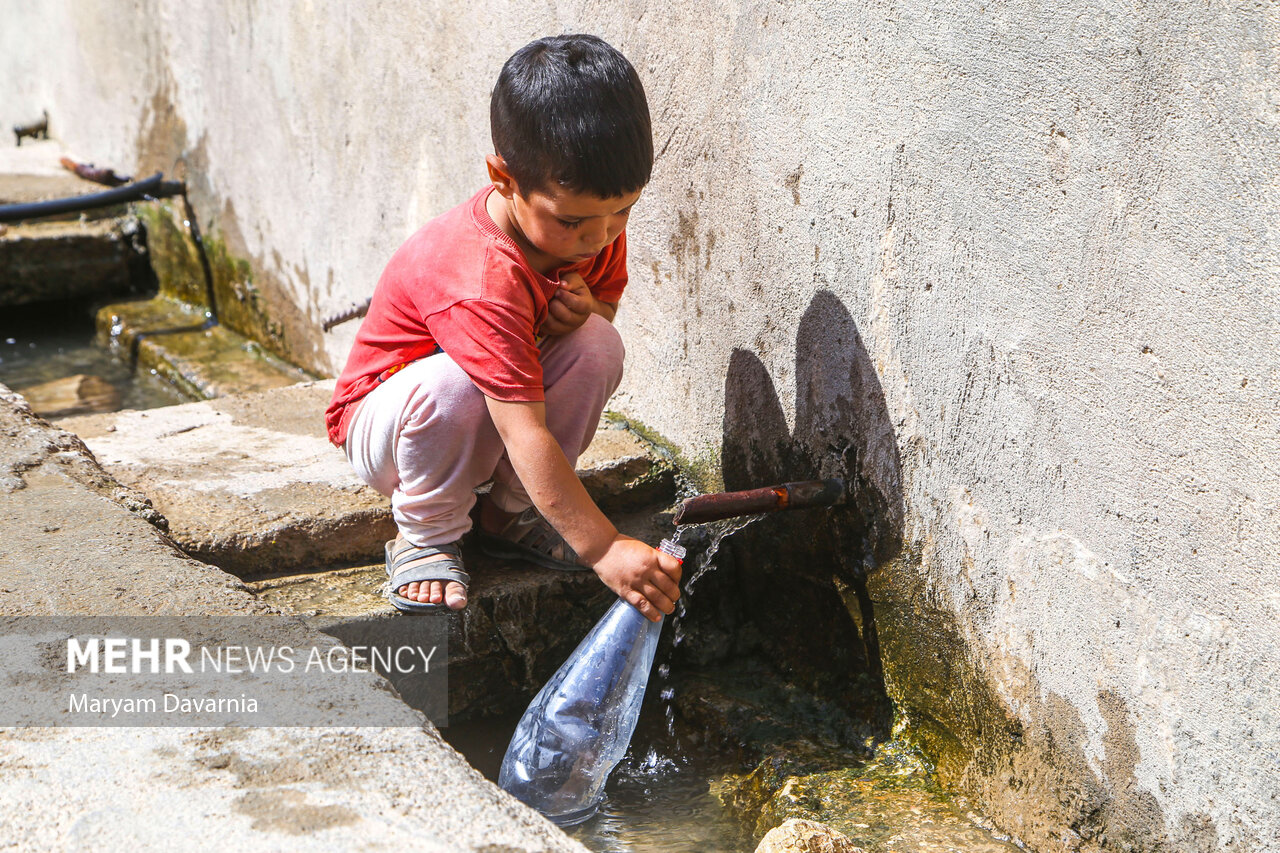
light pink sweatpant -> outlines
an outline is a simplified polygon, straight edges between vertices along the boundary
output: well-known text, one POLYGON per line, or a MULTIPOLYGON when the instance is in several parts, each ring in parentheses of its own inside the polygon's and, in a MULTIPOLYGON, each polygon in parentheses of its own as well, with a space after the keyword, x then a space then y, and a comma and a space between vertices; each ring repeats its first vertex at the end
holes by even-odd
MULTIPOLYGON (((468 376, 445 352, 409 364, 375 388, 362 401, 350 424, 344 450, 362 480, 391 498, 393 516, 403 538, 418 546, 452 543, 469 530, 475 488, 493 479, 491 498, 500 509, 517 513, 533 504, 506 457, 505 447, 489 416, 484 397, 468 376)), ((619 333, 607 320, 593 313, 582 326, 567 335, 546 339, 541 348, 547 426, 572 466, 591 441, 606 403, 621 381, 624 351, 619 333)))

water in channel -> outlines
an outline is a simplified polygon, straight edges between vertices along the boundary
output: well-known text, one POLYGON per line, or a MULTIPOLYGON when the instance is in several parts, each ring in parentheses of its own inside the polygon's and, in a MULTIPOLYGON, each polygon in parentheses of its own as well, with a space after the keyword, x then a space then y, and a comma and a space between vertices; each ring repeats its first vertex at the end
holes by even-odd
MULTIPOLYGON (((665 720, 655 707, 646 707, 630 750, 609 779, 606 797, 595 817, 565 831, 596 853, 675 853, 701 851, 708 853, 738 853, 747 843, 737 823, 710 791, 710 779, 735 768, 723 759, 689 754, 676 749, 666 730, 665 720)), ((489 779, 496 782, 503 754, 521 714, 517 713, 503 717, 450 725, 440 733, 489 779)))
POLYGON ((76 375, 94 376, 113 386, 118 393, 120 409, 150 409, 187 402, 187 398, 165 380, 146 370, 135 371, 133 367, 97 343, 93 315, 82 305, 53 304, 33 306, 9 307, 0 311, 0 382, 17 392, 76 375))
MULTIPOLYGON (((751 825, 720 802, 720 793, 732 798, 752 782, 737 750, 715 751, 714 746, 725 738, 717 733, 695 731, 675 712, 676 692, 685 689, 671 671, 670 654, 687 639, 683 625, 686 609, 697 609, 697 581, 715 568, 715 553, 724 539, 759 517, 716 522, 682 536, 695 556, 686 566, 684 593, 670 627, 672 647, 661 647, 638 728, 627 755, 609 779, 605 799, 596 817, 566 831, 596 853, 749 853, 756 848, 751 825)), ((960 799, 942 790, 916 751, 896 740, 879 745, 869 760, 852 759, 843 768, 797 776, 787 784, 800 811, 778 815, 769 826, 791 815, 825 820, 872 853, 1018 853, 1019 848, 960 799), (817 808, 818 814, 806 814, 807 807, 817 808)), ((519 717, 518 713, 506 717, 452 725, 441 732, 482 773, 496 782, 502 757, 519 717)))

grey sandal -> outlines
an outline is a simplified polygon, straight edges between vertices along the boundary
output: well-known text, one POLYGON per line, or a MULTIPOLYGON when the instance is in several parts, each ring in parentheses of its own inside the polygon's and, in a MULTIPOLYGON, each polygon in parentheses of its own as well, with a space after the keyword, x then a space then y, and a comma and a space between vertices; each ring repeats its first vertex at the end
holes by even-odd
POLYGON ((485 553, 496 558, 527 561, 546 568, 564 571, 590 571, 589 567, 582 565, 578 556, 563 538, 540 514, 535 507, 530 507, 509 521, 497 535, 477 529, 480 548, 485 553))
POLYGON ((464 570, 460 549, 456 543, 433 546, 416 546, 402 539, 388 541, 385 546, 388 581, 385 595, 392 605, 403 611, 451 610, 444 601, 438 604, 410 599, 398 594, 398 589, 410 583, 437 581, 446 582, 455 581, 468 588, 469 576, 464 570), (446 553, 447 559, 430 561, 423 558, 446 553))

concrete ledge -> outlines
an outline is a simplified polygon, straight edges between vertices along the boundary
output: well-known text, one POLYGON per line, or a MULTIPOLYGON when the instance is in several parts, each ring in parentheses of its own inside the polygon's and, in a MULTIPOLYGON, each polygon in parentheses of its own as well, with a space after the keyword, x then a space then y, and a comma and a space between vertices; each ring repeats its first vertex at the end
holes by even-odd
POLYGON ((100 462, 113 476, 147 494, 170 522, 170 534, 185 552, 247 578, 304 567, 315 567, 363 559, 380 553, 383 543, 395 534, 386 499, 356 478, 343 454, 324 437, 322 415, 332 390, 332 383, 303 384, 272 391, 145 411, 130 411, 65 419, 61 425, 81 436, 100 462))
POLYGON ((124 217, 106 220, 41 222, 0 226, 0 307, 81 298, 97 299, 126 293, 142 275, 145 259, 136 220, 124 217))
MULTIPOLYGON (((130 411, 64 419, 61 425, 81 436, 102 465, 119 480, 146 494, 170 523, 170 534, 187 553, 248 578, 376 560, 381 555, 384 542, 396 535, 387 499, 362 483, 352 471, 342 451, 328 444, 322 416, 332 392, 332 380, 147 411, 130 411)), ((620 512, 673 498, 673 471, 632 435, 605 422, 578 467, 590 494, 608 511, 620 512)))
POLYGON ((99 335, 136 363, 138 369, 152 371, 164 377, 193 399, 218 397, 284 387, 311 379, 309 374, 269 353, 256 343, 221 325, 205 328, 205 311, 161 298, 108 305, 98 312, 99 335))
POLYGON ((93 849, 299 851, 332 850, 417 850, 439 853, 458 851, 583 851, 587 850, 480 776, 432 729, 180 729, 176 728, 82 729, 0 729, 5 772, 0 778, 0 805, 5 811, 5 841, 22 850, 88 850, 93 849))
MULTIPOLYGON (((6 840, 22 849, 126 848, 323 849, 528 850, 585 850, 535 814, 478 776, 419 714, 400 703, 379 676, 353 680, 349 701, 383 706, 397 727, 312 729, 72 728, 9 728, 0 731, 5 772, 0 775, 0 806, 6 815, 6 840)), ((98 468, 79 439, 36 418, 17 395, 0 386, 0 607, 6 626, 23 617, 137 614, 141 616, 192 614, 261 620, 264 643, 301 640, 323 644, 333 641, 250 594, 238 580, 181 554, 152 524, 107 497, 118 486, 98 468)), ((316 700, 307 694, 287 697, 303 705, 316 700)))
POLYGON ((25 140, 22 146, 0 145, 0 204, 28 203, 102 192, 107 187, 81 178, 60 166, 60 158, 67 153, 57 139, 25 140))

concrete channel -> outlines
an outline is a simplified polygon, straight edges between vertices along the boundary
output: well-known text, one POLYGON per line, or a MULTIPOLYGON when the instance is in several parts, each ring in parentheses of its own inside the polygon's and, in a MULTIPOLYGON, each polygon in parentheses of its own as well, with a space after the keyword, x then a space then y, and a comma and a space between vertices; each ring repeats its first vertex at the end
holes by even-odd
MULTIPOLYGON (((302 691, 286 683, 256 682, 258 703, 288 710, 270 726, 115 725, 106 715, 86 718, 67 706, 67 680, 46 642, 35 670, 21 639, 76 623, 178 627, 192 645, 225 637, 233 624, 267 647, 331 649, 420 638, 423 624, 398 613, 378 594, 381 544, 394 530, 384 500, 354 479, 341 453, 324 440, 322 414, 332 383, 316 383, 227 327, 201 328, 202 313, 162 298, 104 308, 106 338, 144 370, 165 366, 170 381, 208 402, 72 418, 55 425, 36 414, 23 396, 0 384, 0 606, 7 636, 0 688, 7 709, 0 733, 0 808, 5 812, 3 845, 21 849, 374 849, 566 851, 586 849, 482 777, 443 738, 425 714, 424 684, 393 684, 374 671, 302 691)), ((530 601, 581 632, 605 602, 594 576, 574 577, 485 564, 470 609, 450 627, 451 709, 457 719, 522 702, 568 650, 532 625, 530 601)), ((136 295, 148 266, 144 228, 124 209, 57 222, 5 227, 0 235, 5 305, 136 295)), ((671 474, 620 430, 608 429, 584 477, 600 500, 620 505, 633 484, 652 498, 670 496, 671 474)), ((45 168, 0 176, 0 202, 20 202, 93 191, 94 185, 45 168)), ((106 675, 96 689, 110 695, 137 683, 106 675)))
MULTIPOLYGON (((433 723, 485 721, 518 712, 613 600, 592 573, 560 573, 504 564, 466 549, 473 580, 470 603, 462 613, 406 616, 385 601, 381 546, 396 533, 386 500, 359 481, 324 434, 322 414, 333 388, 266 351, 270 326, 254 329, 253 292, 231 261, 215 259, 212 291, 228 295, 226 323, 211 323, 196 243, 173 207, 150 203, 0 233, 0 270, 13 279, 0 304, 78 299, 97 304, 98 340, 139 372, 156 374, 193 402, 43 419, 22 395, 0 385, 0 533, 0 592, 12 656, 0 670, 0 703, 11 709, 0 730, 0 801, 9 815, 3 840, 31 850, 136 845, 177 849, 378 849, 408 843, 425 850, 582 850, 587 849, 489 783, 447 744, 433 723), (76 625, 170 626, 194 644, 238 638, 274 648, 405 648, 439 637, 447 649, 447 688, 421 673, 371 672, 301 686, 268 679, 253 682, 257 700, 274 710, 266 725, 120 726, 104 712, 89 720, 64 705, 72 679, 56 671, 56 643, 76 625), (20 640, 40 639, 36 661, 20 640)), ((860 768, 865 755, 803 733, 789 688, 752 682, 745 694, 734 693, 710 657, 673 706, 709 739, 741 743, 748 764, 770 756, 752 775, 720 779, 720 799, 757 839, 784 823, 801 838, 762 850, 805 849, 804 833, 840 835, 819 822, 800 832, 794 818, 844 819, 849 826, 875 812, 878 832, 906 844, 965 843, 970 850, 1003 851, 1007 846, 931 789, 899 792, 905 766, 920 785, 928 771, 890 756, 860 768), (805 804, 843 791, 863 792, 837 808, 814 812, 805 804), (820 792, 799 800, 787 793, 807 785, 820 792), (842 759, 859 768, 831 775, 842 759)), ((662 452, 607 415, 578 467, 588 491, 624 532, 654 543, 669 533, 679 473, 662 452)), ((87 191, 65 175, 0 176, 0 202, 87 191)), ((96 689, 117 695, 138 682, 106 677, 96 689)))

